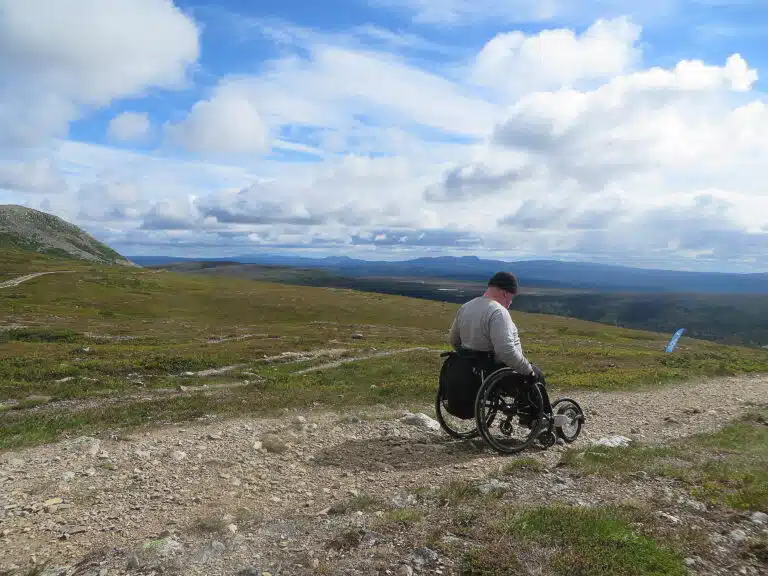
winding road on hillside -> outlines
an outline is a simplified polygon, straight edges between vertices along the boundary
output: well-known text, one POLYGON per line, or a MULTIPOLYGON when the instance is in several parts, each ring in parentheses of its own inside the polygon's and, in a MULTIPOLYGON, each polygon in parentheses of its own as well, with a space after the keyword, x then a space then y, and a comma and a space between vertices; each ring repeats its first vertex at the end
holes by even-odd
POLYGON ((48 271, 46 272, 38 272, 25 275, 8 280, 4 282, 0 282, 0 289, 5 288, 9 288, 18 286, 23 283, 38 277, 50 274, 65 273, 69 273, 73 271, 48 271))
MULTIPOLYGON (((572 477, 556 465, 567 447, 561 446, 504 457, 488 451, 480 442, 452 442, 444 433, 402 421, 405 411, 379 406, 338 413, 310 409, 290 412, 279 418, 203 418, 195 422, 88 437, 74 437, 57 443, 2 453, 0 459, 0 572, 47 559, 66 576, 88 576, 156 573, 202 575, 413 574, 399 565, 411 552, 408 542, 369 529, 387 510, 414 507, 420 489, 460 479, 488 483, 487 475, 518 458, 535 458, 547 470, 507 478, 509 495, 515 502, 591 505, 621 502, 628 497, 647 502, 669 492, 675 499, 688 496, 658 479, 633 479, 622 487, 594 476, 572 477), (362 531, 371 542, 339 550, 328 543, 341 533, 352 534, 362 531), (382 503, 345 509, 339 505, 360 497, 374 498, 382 503)), ((583 404, 588 420, 575 449, 607 436, 619 435, 654 444, 717 429, 756 404, 765 404, 768 375, 701 380, 640 392, 558 391, 552 399, 568 394, 583 404)), ((424 574, 459 574, 448 558, 424 574)), ((420 409, 432 417, 432 408, 425 406, 420 409)), ((671 502, 667 510, 681 515, 671 502)))

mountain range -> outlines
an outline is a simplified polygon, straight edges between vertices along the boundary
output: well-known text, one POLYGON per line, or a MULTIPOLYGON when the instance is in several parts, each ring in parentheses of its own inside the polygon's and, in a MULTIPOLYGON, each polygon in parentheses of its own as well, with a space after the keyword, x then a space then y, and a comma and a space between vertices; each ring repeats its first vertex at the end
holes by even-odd
POLYGON ((201 258, 192 259, 156 256, 131 256, 130 260, 141 266, 159 265, 192 261, 227 262, 319 269, 349 277, 430 278, 483 282, 498 270, 508 270, 516 274, 522 286, 586 290, 603 292, 737 294, 768 294, 768 273, 743 274, 663 270, 579 262, 567 262, 551 260, 511 261, 484 259, 474 256, 454 257, 450 256, 417 258, 404 261, 372 261, 339 256, 320 258, 284 255, 253 255, 209 259, 201 258))

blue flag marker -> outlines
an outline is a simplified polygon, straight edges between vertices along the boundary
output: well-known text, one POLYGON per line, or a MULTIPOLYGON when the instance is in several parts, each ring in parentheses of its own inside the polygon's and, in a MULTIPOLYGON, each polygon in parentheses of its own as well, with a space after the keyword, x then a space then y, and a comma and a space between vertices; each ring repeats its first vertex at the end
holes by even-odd
POLYGON ((673 352, 676 347, 680 338, 686 329, 682 328, 677 330, 668 343, 665 351, 668 353, 673 352))

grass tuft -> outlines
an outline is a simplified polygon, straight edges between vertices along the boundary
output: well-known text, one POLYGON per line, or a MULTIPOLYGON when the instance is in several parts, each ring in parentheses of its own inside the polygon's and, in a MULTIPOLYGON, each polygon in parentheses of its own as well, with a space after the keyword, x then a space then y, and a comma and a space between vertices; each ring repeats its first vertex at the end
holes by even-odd
POLYGON ((630 525, 636 519, 625 510, 616 507, 594 508, 584 508, 556 505, 540 507, 516 514, 507 522, 508 533, 529 546, 538 546, 558 549, 557 553, 552 555, 551 564, 554 574, 586 575, 599 574, 615 576, 672 576, 687 574, 681 555, 638 531, 630 525))

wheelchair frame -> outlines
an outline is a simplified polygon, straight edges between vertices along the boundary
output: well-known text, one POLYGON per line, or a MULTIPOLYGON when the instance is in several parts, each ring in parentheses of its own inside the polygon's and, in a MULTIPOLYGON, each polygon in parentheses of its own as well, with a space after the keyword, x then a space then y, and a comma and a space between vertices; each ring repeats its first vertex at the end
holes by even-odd
MULTIPOLYGON (((502 382, 506 376, 517 371, 508 367, 503 367, 486 374, 484 370, 480 369, 481 384, 474 400, 474 414, 475 428, 467 432, 460 432, 450 427, 443 414, 444 403, 443 379, 439 379, 435 403, 436 417, 442 429, 453 438, 464 440, 480 436, 487 445, 502 454, 511 454, 523 451, 538 441, 544 449, 553 446, 559 437, 565 443, 573 443, 579 436, 585 420, 583 410, 574 399, 563 397, 551 403, 551 411, 547 412, 544 408, 544 402, 541 390, 546 388, 543 382, 532 383, 532 388, 538 401, 538 412, 535 416, 535 423, 526 441, 516 445, 511 445, 494 439, 490 434, 489 429, 500 410, 507 420, 500 425, 503 434, 505 428, 511 432, 512 428, 511 419, 520 414, 514 403, 495 406, 488 404, 489 397, 493 395, 498 384, 502 382), (575 432, 569 432, 568 427, 576 423, 575 432), (492 413, 486 413, 489 407, 492 413)), ((439 354, 445 358, 459 355, 455 350, 439 354)))

